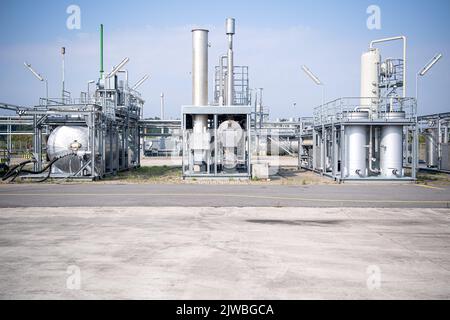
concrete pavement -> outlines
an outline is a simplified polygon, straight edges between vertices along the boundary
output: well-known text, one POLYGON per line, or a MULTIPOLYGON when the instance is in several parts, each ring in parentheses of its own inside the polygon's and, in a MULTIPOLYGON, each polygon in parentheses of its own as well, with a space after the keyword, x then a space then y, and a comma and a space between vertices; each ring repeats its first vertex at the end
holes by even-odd
POLYGON ((290 299, 411 299, 450 298, 450 209, 266 208, 215 208, 201 207, 191 208, 173 207, 163 208, 125 207, 37 208, 1 208, 0 217, 0 298, 5 299, 290 299))

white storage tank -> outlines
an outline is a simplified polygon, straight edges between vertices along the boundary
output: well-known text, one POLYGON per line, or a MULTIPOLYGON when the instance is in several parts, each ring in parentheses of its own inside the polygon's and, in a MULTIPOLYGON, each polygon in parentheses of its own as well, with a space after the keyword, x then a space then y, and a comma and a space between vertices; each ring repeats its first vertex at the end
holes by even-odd
MULTIPOLYGON (((381 175, 384 177, 389 177, 394 178, 403 176, 403 127, 399 125, 386 125, 381 128, 380 151, 380 165, 381 175)), ((391 120, 398 119, 400 120, 405 118, 405 112, 390 112, 386 114, 386 118, 391 120)))
POLYGON ((50 160, 51 161, 58 157, 59 157, 66 156, 56 162, 54 166, 65 173, 75 173, 81 168, 82 164, 79 157, 73 153, 76 151, 78 155, 81 155, 87 151, 88 151, 88 128, 80 126, 59 126, 51 132, 47 142, 47 154, 50 160), (73 156, 68 156, 65 155, 73 154, 73 156), (73 150, 75 146, 76 150, 73 150))
POLYGON ((426 136, 426 161, 427 167, 432 168, 437 167, 438 165, 438 132, 437 128, 430 128, 425 130, 426 136))
MULTIPOLYGON (((345 160, 346 163, 345 168, 345 175, 348 177, 367 177, 367 154, 368 126, 364 125, 347 125, 345 128, 346 151, 345 160)), ((368 112, 355 111, 348 113, 348 120, 368 120, 368 112)))
POLYGON ((380 93, 379 86, 379 73, 381 61, 381 56, 379 50, 374 48, 369 51, 363 54, 361 60, 361 84, 360 88, 361 90, 360 94, 361 100, 361 107, 365 107, 370 108, 374 112, 376 112, 378 108, 378 101, 380 93))

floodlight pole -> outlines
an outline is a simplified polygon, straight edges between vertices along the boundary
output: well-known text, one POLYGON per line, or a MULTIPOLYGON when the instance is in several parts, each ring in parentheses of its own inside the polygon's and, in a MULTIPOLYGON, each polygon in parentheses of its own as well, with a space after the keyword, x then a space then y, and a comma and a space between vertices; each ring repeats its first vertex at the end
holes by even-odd
POLYGON ((425 76, 430 69, 441 59, 443 55, 441 54, 437 54, 416 74, 416 93, 415 98, 416 96, 416 103, 418 100, 418 96, 419 92, 418 88, 419 82, 419 77, 421 77, 425 76))

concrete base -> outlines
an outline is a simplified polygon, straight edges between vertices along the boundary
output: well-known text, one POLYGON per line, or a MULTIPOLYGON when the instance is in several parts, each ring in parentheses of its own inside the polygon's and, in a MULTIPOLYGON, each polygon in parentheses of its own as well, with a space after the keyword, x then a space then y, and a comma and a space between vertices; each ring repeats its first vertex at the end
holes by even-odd
POLYGON ((450 299, 450 222, 448 209, 293 208, 193 208, 187 207, 167 208, 138 207, 134 208, 1 208, 0 217, 0 299, 450 299))
POLYGON ((257 179, 269 179, 269 163, 267 162, 258 162, 256 163, 252 163, 252 178, 257 179))

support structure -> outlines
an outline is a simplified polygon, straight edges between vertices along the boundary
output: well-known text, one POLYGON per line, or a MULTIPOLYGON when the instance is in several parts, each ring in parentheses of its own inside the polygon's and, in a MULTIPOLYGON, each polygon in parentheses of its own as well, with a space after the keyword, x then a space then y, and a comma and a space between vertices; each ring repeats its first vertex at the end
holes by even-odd
MULTIPOLYGON (((416 177, 418 155, 416 146, 418 145, 416 106, 415 98, 380 100, 380 112, 370 114, 368 111, 357 111, 361 106, 361 98, 343 98, 328 103, 315 109, 312 133, 302 133, 307 137, 312 137, 313 143, 313 150, 302 147, 301 154, 312 152, 312 164, 306 159, 302 161, 302 167, 306 168, 339 181, 414 181, 416 177)), ((303 126, 307 126, 305 121, 303 126)))
POLYGON ((192 63, 192 105, 182 107, 183 163, 183 178, 190 178, 206 177, 211 178, 225 177, 246 178, 251 177, 250 156, 251 128, 250 124, 251 108, 247 106, 236 105, 233 42, 233 36, 235 32, 235 20, 229 17, 226 21, 226 31, 228 43, 227 66, 225 70, 223 63, 224 57, 220 57, 219 62, 220 67, 216 67, 216 88, 214 105, 210 105, 208 101, 208 30, 202 29, 192 29, 192 42, 193 46, 192 63))

